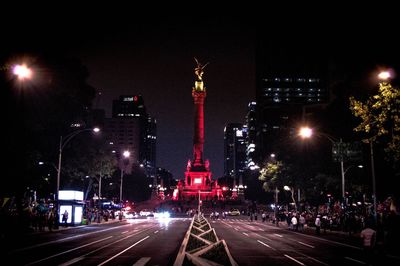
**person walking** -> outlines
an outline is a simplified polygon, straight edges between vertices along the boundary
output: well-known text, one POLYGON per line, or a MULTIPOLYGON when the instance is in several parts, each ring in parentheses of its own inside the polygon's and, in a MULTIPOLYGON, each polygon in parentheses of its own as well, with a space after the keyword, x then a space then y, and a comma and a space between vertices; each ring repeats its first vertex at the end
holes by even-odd
POLYGON ((67 210, 65 210, 62 217, 62 223, 63 223, 65 227, 67 227, 68 215, 69 215, 67 210))
POLYGON ((360 236, 362 240, 363 244, 363 248, 365 256, 365 260, 366 259, 368 263, 372 264, 374 259, 374 253, 376 241, 376 232, 372 227, 369 222, 365 224, 365 228, 361 231, 360 236))
POLYGON ((316 234, 319 235, 320 235, 321 221, 320 215, 317 215, 316 220, 315 218, 315 223, 314 223, 316 227, 316 234))
POLYGON ((304 226, 306 222, 305 218, 303 214, 300 214, 299 219, 298 227, 300 232, 303 232, 304 230, 304 226))
POLYGON ((47 223, 49 231, 52 231, 54 224, 55 220, 54 222, 55 218, 54 211, 52 208, 51 210, 49 210, 47 217, 47 223))

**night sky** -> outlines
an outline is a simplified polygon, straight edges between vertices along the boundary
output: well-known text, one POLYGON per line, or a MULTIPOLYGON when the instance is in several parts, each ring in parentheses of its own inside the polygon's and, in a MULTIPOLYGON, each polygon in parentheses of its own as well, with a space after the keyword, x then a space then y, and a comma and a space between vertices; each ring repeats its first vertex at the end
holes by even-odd
MULTIPOLYGON (((255 100, 255 42, 256 30, 260 28, 264 38, 271 38, 272 47, 279 47, 279 55, 302 53, 304 49, 313 57, 321 57, 325 60, 337 60, 336 68, 350 69, 371 60, 383 61, 392 55, 391 62, 398 62, 398 50, 393 39, 388 37, 394 34, 395 24, 382 13, 377 15, 364 13, 355 19, 350 11, 345 17, 335 14, 328 15, 324 12, 296 14, 284 12, 279 17, 273 9, 266 10, 266 14, 248 12, 243 14, 239 12, 209 15, 197 14, 195 8, 187 12, 141 14, 141 9, 131 9, 132 13, 126 12, 120 14, 113 9, 108 12, 68 13, 58 9, 57 12, 25 13, 18 14, 21 21, 16 25, 13 20, 3 18, 4 34, 7 38, 6 48, 15 51, 53 51, 79 58, 91 73, 88 82, 102 94, 94 100, 93 107, 105 109, 107 118, 111 116, 111 102, 122 94, 139 94, 143 96, 148 113, 157 119, 157 165, 171 171, 176 178, 182 178, 187 160, 192 158, 193 114, 193 102, 191 91, 195 79, 194 70, 195 64, 194 57, 204 64, 209 62, 203 77, 207 91, 205 106, 205 158, 209 159, 214 178, 223 175, 223 128, 229 122, 244 122, 248 102, 255 100), (380 30, 380 22, 385 27, 380 30)), ((308 57, 303 53, 302 58, 308 57)))
POLYGON ((79 49, 79 56, 91 72, 89 83, 101 91, 102 95, 96 99, 94 106, 105 109, 109 117, 112 101, 122 94, 142 94, 148 113, 157 119, 157 165, 171 171, 176 178, 182 178, 188 159, 192 159, 193 117, 193 101, 191 93, 195 78, 194 72, 195 62, 194 57, 204 64, 209 62, 203 77, 207 91, 205 106, 205 158, 210 159, 212 172, 216 178, 223 175, 223 130, 226 123, 233 122, 244 122, 248 102, 255 99, 254 81, 253 44, 250 40, 253 36, 240 28, 222 21, 214 21, 209 27, 197 25, 189 27, 180 25, 186 21, 173 20, 155 25, 148 25, 144 28, 129 27, 117 33, 105 32, 101 46, 92 40, 86 47, 79 49))

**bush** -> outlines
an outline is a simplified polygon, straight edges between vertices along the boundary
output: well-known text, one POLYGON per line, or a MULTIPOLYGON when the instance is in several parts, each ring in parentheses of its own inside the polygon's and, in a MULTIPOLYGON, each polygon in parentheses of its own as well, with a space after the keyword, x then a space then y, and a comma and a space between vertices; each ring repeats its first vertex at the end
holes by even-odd
POLYGON ((186 251, 189 252, 196 249, 201 247, 206 246, 206 243, 192 236, 190 236, 186 247, 186 251))
POLYGON ((206 224, 201 227, 200 228, 205 231, 206 231, 210 229, 210 226, 207 224, 206 224))
POLYGON ((202 238, 214 243, 217 241, 216 237, 214 233, 214 231, 211 231, 201 236, 202 238))
POLYGON ((200 256, 201 257, 207 259, 211 261, 216 262, 222 265, 231 265, 229 258, 225 250, 223 243, 220 243, 216 245, 216 246, 200 256))
POLYGON ((198 235, 202 233, 203 232, 199 230, 194 227, 192 227, 191 232, 192 233, 196 235, 198 235))

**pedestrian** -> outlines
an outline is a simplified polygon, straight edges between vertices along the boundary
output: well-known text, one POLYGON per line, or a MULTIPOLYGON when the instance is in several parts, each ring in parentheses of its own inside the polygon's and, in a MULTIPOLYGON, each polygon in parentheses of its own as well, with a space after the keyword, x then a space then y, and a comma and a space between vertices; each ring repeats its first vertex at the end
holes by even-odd
POLYGON ((266 220, 266 215, 264 211, 262 214, 262 222, 265 222, 266 220))
POLYGON ((361 231, 360 236, 363 242, 363 248, 365 256, 365 258, 367 262, 372 264, 373 262, 374 256, 374 252, 376 241, 376 232, 372 227, 369 222, 365 224, 365 228, 361 231))
POLYGON ((62 216, 62 223, 63 223, 65 227, 67 227, 68 215, 69 215, 67 210, 65 210, 62 216))
POLYGON ((54 214, 54 210, 52 209, 51 209, 48 214, 47 219, 47 223, 49 231, 52 231, 54 223, 55 218, 54 214))
POLYGON ((316 234, 319 235, 320 235, 321 221, 320 217, 322 216, 318 215, 317 216, 315 220, 315 223, 314 223, 316 227, 316 234))
POLYGON ((298 225, 298 223, 297 218, 295 214, 293 214, 291 221, 291 226, 292 230, 297 231, 298 225))

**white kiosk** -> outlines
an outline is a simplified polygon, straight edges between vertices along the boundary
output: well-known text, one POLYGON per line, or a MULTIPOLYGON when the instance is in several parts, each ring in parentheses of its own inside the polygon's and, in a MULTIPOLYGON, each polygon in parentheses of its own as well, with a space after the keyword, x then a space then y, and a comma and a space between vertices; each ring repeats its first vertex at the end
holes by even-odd
POLYGON ((59 224, 61 225, 63 221, 62 220, 63 214, 66 210, 68 212, 68 216, 67 225, 77 225, 82 223, 83 208, 85 204, 83 200, 83 191, 63 190, 59 190, 59 224))

